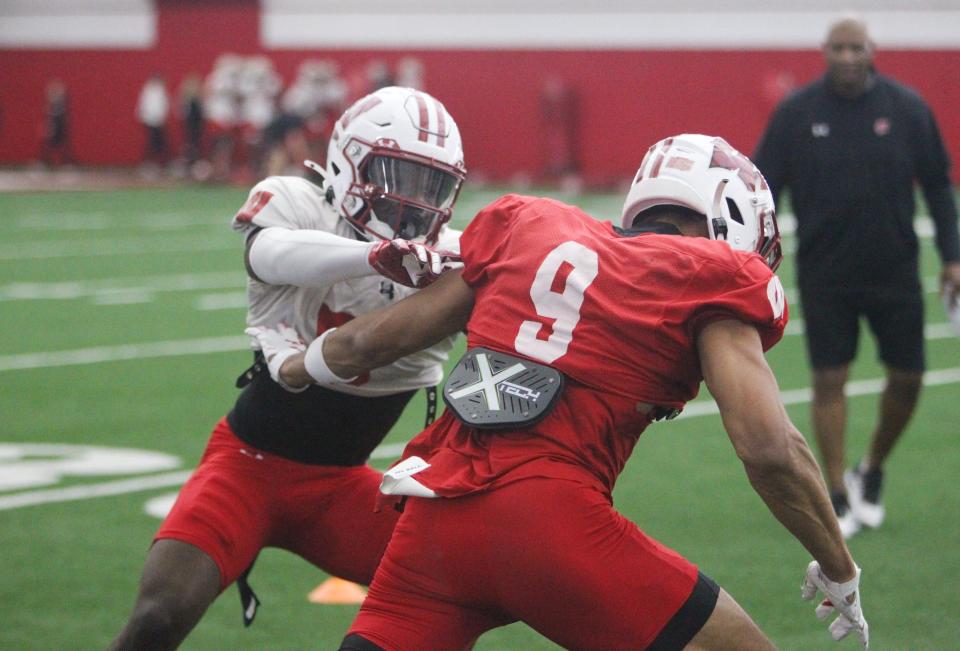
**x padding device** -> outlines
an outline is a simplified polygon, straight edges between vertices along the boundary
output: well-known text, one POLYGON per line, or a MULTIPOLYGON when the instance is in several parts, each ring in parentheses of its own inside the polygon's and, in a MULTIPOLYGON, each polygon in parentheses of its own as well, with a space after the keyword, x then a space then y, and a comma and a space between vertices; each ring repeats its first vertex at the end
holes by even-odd
POLYGON ((447 406, 466 424, 479 428, 514 428, 534 424, 546 416, 551 410, 563 387, 563 375, 553 368, 507 354, 480 347, 469 350, 459 361, 450 373, 443 391, 443 398, 447 406))

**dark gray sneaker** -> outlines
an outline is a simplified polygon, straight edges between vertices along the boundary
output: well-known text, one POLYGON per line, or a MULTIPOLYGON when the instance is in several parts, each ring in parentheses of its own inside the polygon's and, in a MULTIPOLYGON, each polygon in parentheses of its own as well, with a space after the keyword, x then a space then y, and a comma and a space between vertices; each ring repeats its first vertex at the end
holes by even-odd
POLYGON ((831 501, 838 520, 839 527, 844 539, 849 539, 859 531, 861 527, 859 520, 854 515, 846 495, 841 492, 831 493, 831 501))

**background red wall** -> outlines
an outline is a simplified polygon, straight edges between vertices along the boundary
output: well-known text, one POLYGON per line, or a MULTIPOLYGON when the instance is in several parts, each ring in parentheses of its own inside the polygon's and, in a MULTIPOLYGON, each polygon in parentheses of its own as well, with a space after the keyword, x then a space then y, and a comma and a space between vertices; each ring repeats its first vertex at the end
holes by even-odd
MULTIPOLYGON (((173 98, 182 78, 193 70, 206 76, 215 57, 224 52, 268 55, 286 82, 291 80, 300 61, 310 56, 338 60, 344 73, 362 68, 375 57, 391 64, 403 56, 416 55, 425 64, 425 89, 439 97, 459 122, 470 174, 505 180, 519 173, 535 173, 544 166, 538 95, 544 78, 553 72, 566 80, 578 95, 580 116, 578 143, 585 178, 594 183, 614 182, 632 175, 646 147, 664 135, 684 131, 717 133, 745 152, 752 150, 776 101, 789 83, 802 84, 821 74, 822 60, 818 51, 672 51, 388 50, 366 51, 266 50, 260 46, 257 4, 249 0, 239 2, 159 3, 157 44, 149 50, 0 50, 0 163, 23 163, 38 157, 44 87, 51 77, 65 80, 71 96, 71 133, 76 158, 83 164, 130 164, 139 161, 144 139, 134 114, 138 94, 147 74, 157 70, 165 75, 173 98)), ((953 161, 960 160, 960 85, 960 50, 926 51, 879 51, 877 67, 918 90, 934 108, 953 161)))

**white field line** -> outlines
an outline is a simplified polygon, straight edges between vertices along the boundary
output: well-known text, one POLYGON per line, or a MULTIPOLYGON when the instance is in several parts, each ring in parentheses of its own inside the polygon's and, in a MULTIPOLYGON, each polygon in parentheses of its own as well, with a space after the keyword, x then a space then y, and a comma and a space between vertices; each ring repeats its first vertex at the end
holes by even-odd
POLYGON ((169 230, 202 226, 229 226, 229 216, 201 217, 195 213, 183 212, 152 213, 148 216, 143 216, 132 219, 128 217, 119 217, 114 214, 103 211, 64 212, 21 215, 14 221, 13 228, 31 231, 46 232, 73 231, 96 231, 114 228, 143 228, 147 230, 169 230))
MULTIPOLYGON (((929 324, 925 325, 924 331, 925 339, 930 340, 958 337, 957 333, 953 329, 952 323, 946 322, 941 322, 939 323, 929 324)), ((791 319, 788 324, 784 332, 785 336, 798 336, 804 334, 805 330, 805 322, 801 319, 791 319)))
POLYGON ((71 501, 124 494, 146 490, 182 485, 191 476, 192 470, 165 473, 155 475, 76 486, 58 489, 48 489, 29 491, 0 496, 0 511, 48 503, 71 501))
POLYGON ((244 287, 246 275, 240 270, 219 272, 162 274, 142 277, 123 276, 94 280, 86 280, 55 282, 18 282, 0 285, 0 301, 33 300, 69 300, 92 297, 97 298, 114 294, 148 294, 154 292, 169 292, 226 289, 238 289, 244 287))
POLYGON ((146 343, 96 347, 80 349, 0 356, 0 372, 5 371, 48 368, 119 361, 250 350, 250 338, 244 335, 173 341, 163 341, 146 343))
MULTIPOLYGON (((0 497, 0 511, 48 503, 79 500, 181 485, 188 479, 192 471, 177 471, 142 477, 57 489, 45 489, 23 492, 0 497)), ((883 390, 883 378, 848 382, 845 393, 850 397, 876 394, 883 390)), ((924 379, 924 386, 935 386, 960 382, 960 367, 926 372, 924 379)), ((715 414, 719 413, 716 403, 710 400, 701 400, 687 405, 679 418, 688 418, 715 414)), ((780 395, 785 405, 803 404, 810 401, 812 393, 810 387, 794 390, 782 391, 780 395)), ((400 455, 406 443, 390 443, 378 446, 371 455, 371 459, 394 459, 400 455)))
MULTIPOLYGON (((182 485, 194 471, 186 470, 147 476, 89 484, 57 489, 41 489, 0 496, 0 511, 42 504, 79 500, 123 494, 182 485)), ((406 443, 394 443, 380 445, 371 455, 371 459, 394 459, 402 453, 406 443)))
POLYGON ((195 309, 199 311, 206 311, 242 309, 246 309, 248 302, 248 298, 246 292, 242 291, 228 292, 208 294, 204 294, 197 298, 194 304, 195 309))
POLYGON ((239 238, 233 240, 223 237, 197 236, 134 237, 93 240, 66 240, 25 242, 0 246, 0 261, 27 260, 74 257, 94 257, 118 255, 130 255, 237 250, 242 250, 242 244, 239 238))
MULTIPOLYGON (((845 393, 848 397, 852 397, 876 394, 882 392, 885 382, 883 378, 850 381, 846 384, 845 393)), ((926 371, 923 382, 924 386, 938 386, 960 382, 960 367, 926 371)), ((715 401, 709 400, 699 400, 688 404, 677 418, 686 418, 720 413, 715 401)), ((780 391, 781 399, 785 405, 801 404, 810 402, 812 395, 812 389, 808 387, 799 389, 780 391)))

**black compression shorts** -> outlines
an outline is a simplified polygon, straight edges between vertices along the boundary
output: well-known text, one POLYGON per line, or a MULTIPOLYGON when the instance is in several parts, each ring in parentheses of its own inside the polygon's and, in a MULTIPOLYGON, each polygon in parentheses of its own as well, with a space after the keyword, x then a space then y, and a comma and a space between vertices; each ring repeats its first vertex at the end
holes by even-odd
POLYGON ((901 291, 858 289, 801 289, 801 300, 805 324, 807 349, 812 368, 817 369, 846 365, 854 359, 858 348, 860 318, 865 317, 877 343, 878 356, 882 362, 894 368, 911 371, 923 371, 925 367, 924 336, 924 316, 922 295, 918 286, 915 291, 901 291))

